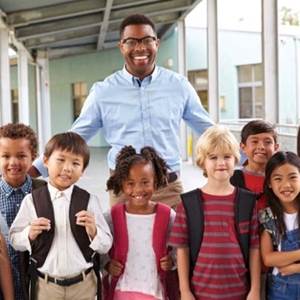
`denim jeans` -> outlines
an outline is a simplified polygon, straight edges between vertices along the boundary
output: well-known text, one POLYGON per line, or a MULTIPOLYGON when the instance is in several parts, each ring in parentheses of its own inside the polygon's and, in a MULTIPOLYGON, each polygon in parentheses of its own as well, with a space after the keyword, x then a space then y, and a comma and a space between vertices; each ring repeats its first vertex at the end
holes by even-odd
MULTIPOLYGON (((300 300, 300 273, 290 275, 286 276, 282 276, 281 274, 275 275, 270 275, 268 281, 268 300, 300 300)), ((282 240, 281 245, 281 251, 290 251, 300 249, 300 230, 296 229, 291 231, 286 232, 286 234, 282 240)))

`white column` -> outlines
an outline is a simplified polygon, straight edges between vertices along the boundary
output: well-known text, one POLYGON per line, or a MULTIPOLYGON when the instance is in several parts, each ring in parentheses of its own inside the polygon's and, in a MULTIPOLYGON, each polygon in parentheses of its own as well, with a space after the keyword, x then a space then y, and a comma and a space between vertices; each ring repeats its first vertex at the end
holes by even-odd
MULTIPOLYGON (((185 28, 185 24, 184 20, 180 20, 177 22, 178 36, 178 48, 177 46, 178 52, 178 71, 181 75, 186 76, 187 76, 186 60, 186 39, 185 28)), ((181 124, 180 132, 181 142, 181 156, 183 160, 187 160, 188 158, 187 144, 188 142, 188 135, 187 131, 188 131, 186 123, 182 121, 181 124)))
POLYGON ((37 89, 36 93, 37 95, 37 101, 38 123, 38 127, 39 149, 43 149, 46 143, 51 137, 51 107, 50 102, 49 79, 49 66, 48 61, 47 52, 38 52, 37 59, 36 75, 37 83, 36 85, 37 89))
POLYGON ((300 124, 300 38, 296 38, 298 37, 294 38, 295 48, 296 66, 296 101, 297 113, 296 124, 300 124))
POLYGON ((4 124, 12 122, 12 106, 11 101, 10 80, 10 68, 8 51, 9 49, 9 31, 5 28, 0 28, 0 124, 4 124))
POLYGON ((217 20, 218 16, 217 11, 217 0, 207 0, 207 18, 208 22, 207 27, 207 43, 208 47, 207 51, 208 55, 208 96, 209 112, 210 116, 213 121, 218 122, 219 120, 219 103, 218 64, 218 25, 217 20))
POLYGON ((278 75, 278 25, 277 20, 278 12, 277 8, 278 0, 262 0, 262 47, 263 57, 264 79, 264 88, 265 110, 265 119, 272 123, 279 123, 279 97, 278 88, 279 84, 278 75))
POLYGON ((19 50, 18 53, 18 83, 19 105, 19 122, 22 123, 29 125, 30 121, 29 106, 29 89, 28 68, 28 58, 27 53, 23 50, 19 50))

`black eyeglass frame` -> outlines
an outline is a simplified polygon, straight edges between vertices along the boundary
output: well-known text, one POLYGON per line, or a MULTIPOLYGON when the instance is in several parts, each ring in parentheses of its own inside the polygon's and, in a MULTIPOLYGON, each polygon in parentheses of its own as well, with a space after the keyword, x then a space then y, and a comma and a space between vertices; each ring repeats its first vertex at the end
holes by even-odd
POLYGON ((134 47, 138 44, 143 43, 141 44, 146 45, 142 42, 145 40, 151 38, 153 42, 155 42, 159 39, 157 37, 153 36, 146 36, 142 38, 137 38, 129 37, 125 39, 121 40, 121 42, 123 45, 127 45, 128 46, 126 43, 131 40, 131 41, 135 41, 136 43, 134 47))

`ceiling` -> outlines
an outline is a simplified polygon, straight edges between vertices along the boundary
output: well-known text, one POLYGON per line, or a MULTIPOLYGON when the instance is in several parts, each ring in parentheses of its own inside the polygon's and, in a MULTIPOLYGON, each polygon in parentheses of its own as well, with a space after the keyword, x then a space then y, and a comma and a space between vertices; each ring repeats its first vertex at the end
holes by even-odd
POLYGON ((4 20, 10 29, 14 31, 15 36, 33 55, 39 50, 48 50, 50 58, 100 51, 105 49, 116 47, 119 37, 118 31, 120 23, 124 18, 133 13, 141 13, 150 17, 156 25, 159 38, 163 38, 178 21, 186 16, 201 0, 84 0, 37 0, 0 0, 0 7, 4 20))

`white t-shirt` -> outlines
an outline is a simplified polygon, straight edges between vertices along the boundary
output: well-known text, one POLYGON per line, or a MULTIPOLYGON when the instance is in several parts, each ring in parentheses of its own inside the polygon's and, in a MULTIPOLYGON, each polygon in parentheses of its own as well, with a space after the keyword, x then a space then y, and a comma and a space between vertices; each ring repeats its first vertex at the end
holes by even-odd
POLYGON ((152 237, 155 213, 146 215, 131 214, 126 212, 126 219, 128 231, 128 241, 129 239, 127 259, 124 271, 117 283, 116 290, 125 291, 133 291, 148 294, 154 296, 159 299, 163 299, 162 292, 162 288, 157 271, 156 258, 152 245, 152 237))

